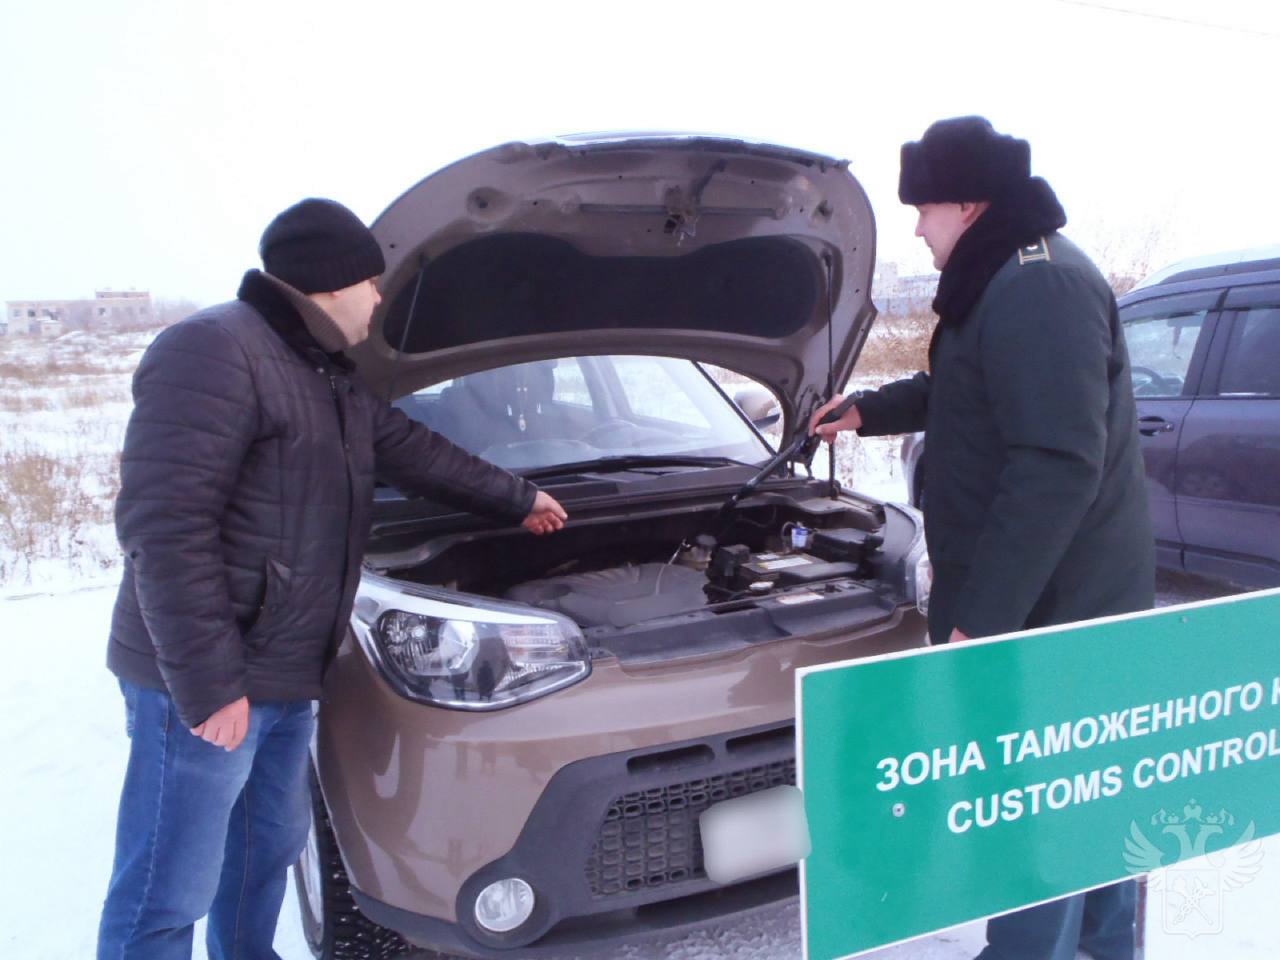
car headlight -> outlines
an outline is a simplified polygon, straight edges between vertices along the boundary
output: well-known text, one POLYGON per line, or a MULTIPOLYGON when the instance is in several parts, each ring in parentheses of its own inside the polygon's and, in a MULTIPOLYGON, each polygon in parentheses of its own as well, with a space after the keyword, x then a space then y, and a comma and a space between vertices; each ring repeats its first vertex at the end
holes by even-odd
POLYGON ((906 553, 903 565, 907 592, 921 614, 927 615, 932 584, 933 572, 924 535, 923 515, 916 509, 904 504, 893 504, 909 516, 916 527, 917 533, 906 553))
POLYGON ((489 710, 512 706, 552 692, 582 679, 590 673, 590 655, 578 625, 564 616, 514 605, 466 598, 365 573, 361 580, 351 624, 364 652, 398 693, 412 699, 456 710, 489 710))
POLYGON ((915 602, 920 613, 927 616, 933 577, 933 573, 931 561, 927 553, 923 553, 918 559, 915 566, 915 602))

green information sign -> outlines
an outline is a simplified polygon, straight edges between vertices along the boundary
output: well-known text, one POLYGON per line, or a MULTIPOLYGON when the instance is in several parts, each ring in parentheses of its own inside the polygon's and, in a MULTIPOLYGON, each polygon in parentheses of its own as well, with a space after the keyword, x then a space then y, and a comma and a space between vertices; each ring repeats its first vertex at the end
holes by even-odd
MULTIPOLYGON (((1105 884, 1229 846, 1246 852, 1254 839, 1280 830, 1280 589, 1150 612, 797 672, 799 775, 813 850, 800 867, 805 955, 813 960, 832 960, 1105 884)), ((1189 922, 1214 923, 1205 898, 1216 878, 1200 876, 1182 893, 1189 922)), ((1236 859, 1220 870, 1257 871, 1256 865, 1236 859)))

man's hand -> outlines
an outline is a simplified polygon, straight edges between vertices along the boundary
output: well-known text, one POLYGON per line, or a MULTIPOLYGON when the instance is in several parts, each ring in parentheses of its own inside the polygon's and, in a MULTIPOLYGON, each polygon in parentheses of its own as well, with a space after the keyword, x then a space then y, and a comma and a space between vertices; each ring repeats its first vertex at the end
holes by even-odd
POLYGON ((851 429, 856 430, 862 426, 862 420, 856 404, 850 407, 843 417, 831 423, 819 425, 821 418, 843 402, 845 397, 837 394, 829 401, 817 409, 810 419, 808 432, 812 437, 815 433, 830 444, 834 442, 838 432, 851 429))
POLYGON ((222 747, 229 752, 235 750, 243 741, 248 729, 250 708, 247 697, 242 697, 212 713, 203 723, 191 729, 191 733, 216 746, 222 747))
POLYGON ((971 638, 961 632, 958 628, 954 628, 948 639, 948 643, 954 643, 967 641, 971 638))
POLYGON ((559 503, 547 493, 539 491, 529 514, 522 522, 522 526, 536 534, 543 534, 561 530, 567 517, 567 513, 559 503))

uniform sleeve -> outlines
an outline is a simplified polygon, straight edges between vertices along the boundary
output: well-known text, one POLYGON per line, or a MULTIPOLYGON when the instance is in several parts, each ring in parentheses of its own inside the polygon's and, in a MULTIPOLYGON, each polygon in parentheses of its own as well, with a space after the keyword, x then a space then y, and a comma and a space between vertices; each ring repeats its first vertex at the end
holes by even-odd
POLYGON ((1018 270, 984 324, 981 346, 984 382, 1005 455, 995 498, 979 537, 968 578, 958 597, 954 622, 959 630, 972 638, 1020 630, 1073 538, 1100 485, 1106 447, 1107 369, 1111 345, 1106 306, 1081 272, 1039 265, 1018 270))
POLYGON ((374 423, 374 447, 378 477, 404 492, 423 497, 505 522, 518 523, 528 516, 538 490, 533 484, 472 454, 409 417, 399 409, 381 400, 378 405, 374 423))
POLYGON ((118 539, 133 568, 139 609, 156 652, 157 666, 183 722, 194 727, 219 708, 245 695, 246 683, 240 636, 228 593, 220 540, 221 521, 244 457, 257 432, 258 411, 254 384, 244 353, 229 333, 214 325, 188 321, 164 331, 145 353, 133 379, 134 408, 128 424, 121 461, 121 487, 115 508, 118 539))
POLYGON ((860 436, 876 436, 917 432, 924 430, 931 384, 929 374, 921 371, 910 378, 887 384, 876 390, 864 393, 855 403, 862 420, 862 427, 857 431, 860 436))

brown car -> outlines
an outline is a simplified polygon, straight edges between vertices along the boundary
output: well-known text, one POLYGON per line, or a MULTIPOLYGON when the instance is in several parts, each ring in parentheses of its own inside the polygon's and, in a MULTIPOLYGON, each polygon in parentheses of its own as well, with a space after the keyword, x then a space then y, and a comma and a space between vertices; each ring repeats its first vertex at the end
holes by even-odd
POLYGON ((704 136, 638 135, 507 144, 448 166, 403 194, 373 225, 389 263, 372 336, 356 356, 362 374, 412 416, 482 456, 535 480, 568 508, 565 530, 540 539, 386 489, 380 494, 359 597, 318 718, 313 838, 295 871, 307 937, 318 957, 392 956, 407 943, 481 958, 566 952, 716 919, 797 893, 794 867, 720 886, 706 877, 697 817, 718 801, 795 782, 794 669, 923 645, 926 559, 919 515, 909 507, 878 502, 809 474, 810 445, 796 446, 809 413, 848 377, 876 312, 869 297, 876 241, 867 197, 842 161, 775 146, 704 136), (770 413, 750 389, 733 401, 705 365, 730 369, 769 388, 782 424, 782 460, 758 430, 770 413))

